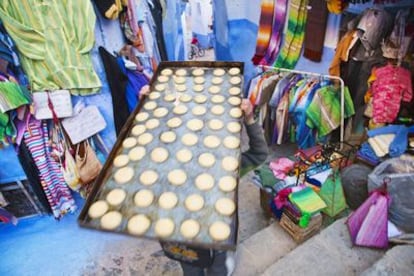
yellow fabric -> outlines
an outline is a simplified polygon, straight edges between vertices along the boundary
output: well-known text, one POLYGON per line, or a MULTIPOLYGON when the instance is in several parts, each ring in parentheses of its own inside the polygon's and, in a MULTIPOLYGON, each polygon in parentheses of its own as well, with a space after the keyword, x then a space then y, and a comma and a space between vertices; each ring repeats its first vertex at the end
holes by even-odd
POLYGON ((342 61, 347 61, 348 59, 348 55, 350 46, 356 34, 356 31, 352 30, 345 33, 345 34, 341 39, 337 46, 334 57, 331 62, 331 64, 329 68, 329 74, 332 75, 336 76, 340 76, 340 65, 342 61))
POLYGON ((6 29, 15 42, 20 55, 22 65, 29 78, 32 91, 68 89, 75 95, 85 95, 96 93, 101 86, 101 82, 94 71, 89 53, 94 44, 94 27, 96 18, 90 0, 50 0, 41 2, 37 0, 0 0, 0 17, 6 29))

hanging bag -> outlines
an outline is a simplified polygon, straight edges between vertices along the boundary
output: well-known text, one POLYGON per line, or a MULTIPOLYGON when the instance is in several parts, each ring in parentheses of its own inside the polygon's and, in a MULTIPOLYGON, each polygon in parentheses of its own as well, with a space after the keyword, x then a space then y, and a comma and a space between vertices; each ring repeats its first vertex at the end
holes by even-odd
POLYGON ((92 182, 96 178, 100 171, 102 167, 102 165, 97 157, 95 152, 89 143, 88 139, 85 140, 76 145, 76 157, 75 155, 76 164, 82 184, 88 184, 92 182))
POLYGON ((319 190, 319 195, 323 200, 326 204, 328 206, 321 211, 331 217, 334 217, 340 213, 347 208, 346 202, 341 182, 341 179, 339 175, 339 170, 335 170, 327 179, 323 184, 320 191, 319 190))

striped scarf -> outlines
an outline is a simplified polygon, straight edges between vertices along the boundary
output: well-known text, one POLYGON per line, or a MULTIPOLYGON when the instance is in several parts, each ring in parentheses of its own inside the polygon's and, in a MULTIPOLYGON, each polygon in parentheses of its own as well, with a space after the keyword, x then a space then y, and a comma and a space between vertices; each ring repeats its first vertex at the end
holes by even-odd
POLYGON ((268 47, 272 32, 273 17, 274 11, 274 4, 275 6, 274 0, 262 0, 261 9, 261 14, 259 24, 259 28, 257 36, 256 49, 254 57, 252 59, 253 64, 258 65, 265 55, 268 47))
POLYGON ((290 2, 288 20, 288 28, 284 39, 284 43, 282 48, 273 66, 278 67, 291 69, 295 67, 300 55, 304 39, 305 33, 305 29, 307 14, 307 10, 308 0, 291 0, 290 2))
POLYGON ((67 185, 66 184, 61 171, 59 163, 50 156, 48 128, 46 121, 43 121, 41 125, 38 125, 33 121, 29 123, 24 135, 25 142, 32 156, 36 166, 38 168, 40 181, 54 216, 58 219, 66 213, 75 211, 76 207, 75 202, 67 185))

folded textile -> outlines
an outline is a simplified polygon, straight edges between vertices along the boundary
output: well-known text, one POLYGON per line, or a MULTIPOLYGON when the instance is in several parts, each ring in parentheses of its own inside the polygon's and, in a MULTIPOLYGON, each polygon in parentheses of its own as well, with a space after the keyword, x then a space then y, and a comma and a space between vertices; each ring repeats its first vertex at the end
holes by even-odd
POLYGON ((313 214, 327 207, 325 203, 314 190, 309 187, 305 187, 305 188, 299 191, 291 193, 289 196, 289 200, 299 208, 302 213, 306 213, 313 214))
POLYGON ((368 142, 378 157, 382 157, 388 154, 389 152, 390 145, 395 136, 394 134, 382 134, 374 137, 368 138, 368 142))
POLYGON ((290 171, 292 170, 295 164, 296 163, 288 158, 282 157, 283 158, 278 158, 271 161, 269 165, 269 167, 272 171, 275 177, 279 179, 285 179, 290 171))

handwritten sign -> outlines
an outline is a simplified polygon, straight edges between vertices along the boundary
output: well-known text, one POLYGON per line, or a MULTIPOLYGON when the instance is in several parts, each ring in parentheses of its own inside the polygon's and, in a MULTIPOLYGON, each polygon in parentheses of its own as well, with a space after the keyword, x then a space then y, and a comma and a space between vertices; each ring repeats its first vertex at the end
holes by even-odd
POLYGON ((84 108, 81 112, 74 116, 66 119, 62 120, 62 124, 68 135, 72 143, 72 144, 76 144, 102 131, 106 127, 106 123, 103 117, 97 107, 92 105, 84 108))
POLYGON ((63 118, 72 116, 73 112, 70 92, 67 90, 57 90, 50 92, 33 92, 33 100, 35 112, 34 117, 39 120, 46 119, 52 119, 53 117, 52 112, 48 105, 48 94, 50 98, 53 105, 53 107, 58 118, 63 118))

